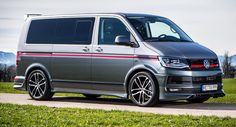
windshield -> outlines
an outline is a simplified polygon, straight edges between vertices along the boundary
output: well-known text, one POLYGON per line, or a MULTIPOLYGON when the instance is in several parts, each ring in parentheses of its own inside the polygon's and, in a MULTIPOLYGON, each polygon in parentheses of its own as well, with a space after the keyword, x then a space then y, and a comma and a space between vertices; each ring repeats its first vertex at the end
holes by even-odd
POLYGON ((144 41, 151 42, 192 42, 191 38, 189 38, 187 34, 186 34, 176 25, 171 21, 165 18, 158 17, 152 16, 145 16, 143 17, 127 17, 128 20, 138 32, 140 34, 144 41))

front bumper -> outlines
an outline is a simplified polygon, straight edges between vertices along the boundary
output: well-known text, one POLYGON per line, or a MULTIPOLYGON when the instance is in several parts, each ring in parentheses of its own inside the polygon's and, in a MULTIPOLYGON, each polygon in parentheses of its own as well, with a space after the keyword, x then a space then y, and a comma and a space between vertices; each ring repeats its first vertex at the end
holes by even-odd
POLYGON ((171 70, 166 70, 166 74, 160 74, 156 75, 159 85, 160 97, 159 95, 160 100, 170 101, 171 100, 185 100, 194 98, 207 97, 212 97, 216 98, 217 97, 221 97, 225 96, 223 89, 222 79, 222 75, 221 71, 191 71, 171 70), (214 85, 212 84, 216 85, 217 83, 217 90, 209 91, 203 91, 202 89, 202 85, 214 85))
POLYGON ((14 79, 14 84, 13 88, 20 90, 26 90, 25 83, 25 77, 23 76, 16 76, 14 79))

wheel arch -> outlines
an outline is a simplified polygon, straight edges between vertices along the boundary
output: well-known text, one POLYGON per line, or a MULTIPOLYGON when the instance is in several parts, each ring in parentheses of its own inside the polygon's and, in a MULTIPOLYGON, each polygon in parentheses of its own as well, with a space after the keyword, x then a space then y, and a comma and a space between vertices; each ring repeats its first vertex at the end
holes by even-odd
POLYGON ((129 84, 129 83, 133 75, 134 75, 139 72, 144 71, 148 72, 153 76, 154 80, 158 83, 158 81, 156 77, 155 78, 155 74, 158 74, 158 71, 153 67, 149 65, 138 65, 136 66, 131 69, 130 69, 125 78, 124 84, 125 88, 125 91, 127 95, 127 99, 129 96, 128 88, 129 84))
MULTIPOLYGON (((43 65, 39 63, 34 63, 29 66, 28 67, 25 72, 25 84, 27 79, 27 78, 30 73, 34 70, 38 69, 43 71, 48 79, 50 86, 52 89, 51 80, 51 76, 47 68, 43 65)), ((27 85, 25 85, 26 89, 27 91, 27 85)))

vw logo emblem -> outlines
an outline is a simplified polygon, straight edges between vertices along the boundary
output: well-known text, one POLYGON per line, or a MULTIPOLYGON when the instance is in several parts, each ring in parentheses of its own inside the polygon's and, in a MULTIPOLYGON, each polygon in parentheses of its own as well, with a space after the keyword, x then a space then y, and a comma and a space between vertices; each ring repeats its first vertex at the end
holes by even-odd
POLYGON ((203 63, 205 68, 208 69, 210 66, 210 64, 208 60, 204 60, 203 63))

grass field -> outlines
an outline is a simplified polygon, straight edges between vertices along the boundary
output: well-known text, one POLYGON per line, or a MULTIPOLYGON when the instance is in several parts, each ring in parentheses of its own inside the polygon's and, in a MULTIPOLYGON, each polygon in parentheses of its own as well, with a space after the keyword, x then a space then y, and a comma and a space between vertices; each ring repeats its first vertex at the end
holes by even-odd
POLYGON ((225 118, 213 117, 200 116, 200 117, 184 115, 177 116, 169 115, 163 115, 143 113, 118 111, 110 111, 98 110, 71 108, 50 108, 43 106, 20 105, 6 104, 0 104, 0 126, 7 126, 11 127, 18 126, 47 126, 51 127, 64 126, 75 126, 82 127, 89 126, 93 127, 102 126, 114 126, 119 127, 123 126, 132 127, 145 127, 150 126, 157 127, 161 126, 162 127, 206 127, 236 127, 236 118, 232 118, 226 117, 225 118))
MULTIPOLYGON (((206 103, 236 103, 236 79, 225 79, 223 80, 224 86, 224 90, 226 94, 226 96, 224 97, 217 98, 213 98, 209 99, 206 103)), ((5 82, 0 82, 0 93, 27 93, 26 91, 22 91, 13 89, 13 83, 5 82)), ((80 94, 69 93, 57 93, 54 95, 59 96, 84 96, 80 94)), ((106 96, 101 96, 104 98, 112 98, 114 97, 106 96)))

